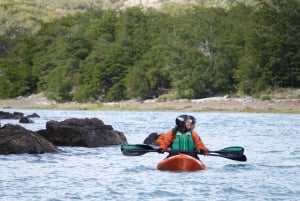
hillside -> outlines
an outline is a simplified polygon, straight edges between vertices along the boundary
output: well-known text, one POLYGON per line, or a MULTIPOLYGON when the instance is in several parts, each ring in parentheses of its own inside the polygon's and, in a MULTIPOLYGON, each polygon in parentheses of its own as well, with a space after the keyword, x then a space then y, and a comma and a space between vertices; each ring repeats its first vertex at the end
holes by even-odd
POLYGON ((61 102, 104 102, 121 101, 134 99, 143 100, 159 98, 164 100, 187 99, 197 99, 228 95, 233 97, 250 96, 267 100, 271 98, 270 93, 277 89, 299 88, 299 30, 300 4, 298 0, 283 2, 275 0, 264 0, 253 6, 242 4, 233 5, 239 1, 90 1, 46 1, 2 0, 0 4, 1 19, 0 50, 0 99, 8 99, 43 92, 49 99, 61 102), (156 7, 161 9, 143 9, 147 7, 156 7), (112 7, 116 9, 99 9, 112 7))
MULTIPOLYGON (((13 37, 20 32, 27 32, 36 33, 40 28, 42 23, 46 22, 71 14, 92 8, 107 9, 124 9, 130 7, 138 6, 144 8, 160 8, 164 5, 172 3, 189 4, 187 3, 200 4, 206 7, 224 7, 226 8, 234 5, 239 2, 245 2, 242 0, 75 0, 35 0, 1 0, 0 5, 0 35, 9 35, 13 37)), ((255 0, 249 0, 247 4, 252 4, 255 0)))

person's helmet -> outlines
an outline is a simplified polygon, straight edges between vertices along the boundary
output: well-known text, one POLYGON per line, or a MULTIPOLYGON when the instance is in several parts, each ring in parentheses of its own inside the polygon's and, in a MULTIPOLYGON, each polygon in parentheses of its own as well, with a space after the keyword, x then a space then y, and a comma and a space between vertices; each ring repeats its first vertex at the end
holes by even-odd
POLYGON ((180 128, 185 128, 185 122, 188 118, 188 115, 181 115, 177 117, 176 116, 175 122, 177 127, 180 128))
POLYGON ((192 124, 195 125, 196 123, 196 118, 194 116, 188 115, 188 117, 187 118, 192 120, 192 124))

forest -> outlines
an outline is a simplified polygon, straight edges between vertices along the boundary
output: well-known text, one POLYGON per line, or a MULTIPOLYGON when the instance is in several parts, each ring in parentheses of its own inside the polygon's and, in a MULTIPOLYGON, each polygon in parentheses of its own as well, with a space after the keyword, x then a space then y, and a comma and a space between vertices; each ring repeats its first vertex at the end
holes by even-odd
MULTIPOLYGON (((229 8, 215 7, 206 7, 199 5, 191 5, 185 6, 172 4, 160 9, 133 7, 120 10, 114 9, 88 8, 59 17, 47 18, 45 13, 38 9, 23 14, 28 23, 35 22, 35 26, 25 26, 24 21, 8 25, 8 21, 1 17, 0 46, 0 98, 4 99, 44 92, 48 98, 61 102, 72 101, 85 102, 92 101, 117 101, 129 99, 137 99, 141 100, 162 97, 184 98, 193 99, 224 95, 245 95, 258 96, 263 92, 280 88, 300 88, 300 0, 258 0, 252 5, 239 3, 229 8)), ((9 10, 15 18, 20 10, 9 9, 9 5, 3 4, 1 9, 9 10)))

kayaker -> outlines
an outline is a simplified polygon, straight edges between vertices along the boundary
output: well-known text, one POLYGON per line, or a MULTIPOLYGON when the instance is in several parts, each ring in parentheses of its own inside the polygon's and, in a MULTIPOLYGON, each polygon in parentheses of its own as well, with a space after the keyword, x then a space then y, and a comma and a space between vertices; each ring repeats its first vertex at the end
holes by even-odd
POLYGON ((209 149, 205 146, 200 137, 196 131, 194 131, 196 120, 193 116, 187 115, 179 115, 175 120, 176 126, 172 129, 166 133, 159 135, 157 139, 156 138, 156 142, 159 146, 162 154, 163 152, 164 154, 164 150, 170 150, 175 151, 169 153, 168 157, 175 155, 179 153, 185 153, 199 159, 197 153, 203 152, 205 156, 209 154, 209 149))
MULTIPOLYGON (((149 134, 147 138, 143 141, 143 144, 158 146, 157 141, 156 141, 159 136, 163 134, 164 133, 160 134, 159 134, 155 132, 154 132, 150 134, 149 134)), ((192 131, 195 127, 196 122, 196 118, 193 116, 190 115, 186 117, 188 117, 188 118, 192 120, 191 126, 192 125, 191 129, 192 131)))

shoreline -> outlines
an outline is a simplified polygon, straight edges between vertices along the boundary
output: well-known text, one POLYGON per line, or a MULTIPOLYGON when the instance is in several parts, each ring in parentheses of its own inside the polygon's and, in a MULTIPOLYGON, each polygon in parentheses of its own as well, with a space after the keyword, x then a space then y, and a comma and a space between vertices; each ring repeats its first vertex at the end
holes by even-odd
POLYGON ((75 102, 59 103, 49 100, 42 95, 44 94, 36 94, 26 97, 20 97, 13 99, 0 100, 0 109, 39 109, 84 110, 100 110, 141 111, 175 111, 198 112, 211 112, 215 111, 222 112, 245 112, 268 113, 291 113, 300 114, 300 99, 276 99, 266 100, 256 99, 251 97, 245 98, 214 97, 210 98, 187 100, 189 99, 184 99, 168 101, 159 101, 156 99, 142 101, 133 100, 103 103, 102 102, 96 103, 79 103, 75 102))

